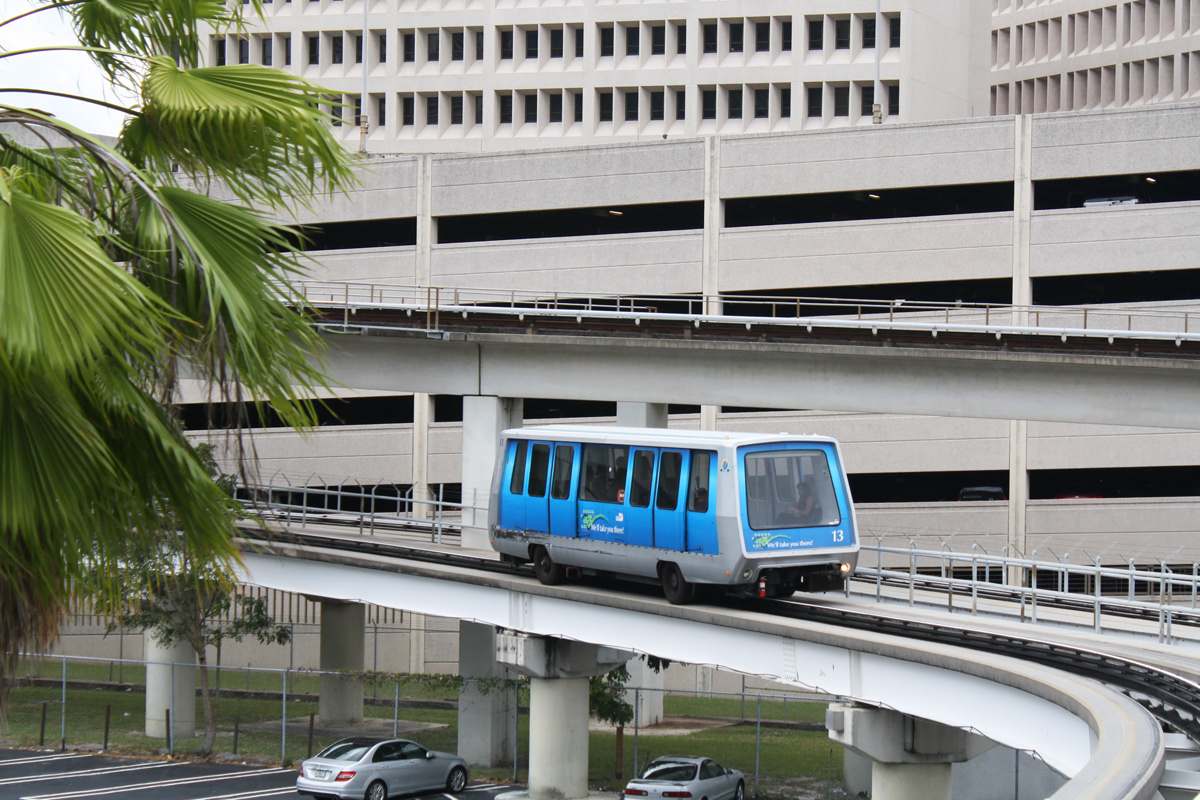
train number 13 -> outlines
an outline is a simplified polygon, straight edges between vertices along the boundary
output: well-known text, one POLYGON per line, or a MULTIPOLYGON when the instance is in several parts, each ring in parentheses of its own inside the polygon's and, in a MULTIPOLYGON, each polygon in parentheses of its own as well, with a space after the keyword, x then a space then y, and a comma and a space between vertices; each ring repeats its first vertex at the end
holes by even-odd
POLYGON ((832 532, 833 541, 836 543, 840 542, 844 542, 845 538, 844 530, 839 529, 832 532))

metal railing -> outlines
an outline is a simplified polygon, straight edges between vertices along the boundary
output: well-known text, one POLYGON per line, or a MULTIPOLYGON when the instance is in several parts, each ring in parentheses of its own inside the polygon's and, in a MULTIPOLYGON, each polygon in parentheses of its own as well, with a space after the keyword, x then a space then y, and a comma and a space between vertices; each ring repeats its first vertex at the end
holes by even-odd
MULTIPOLYGON (((876 544, 861 544, 862 554, 874 554, 874 565, 860 561, 853 577, 860 584, 873 584, 875 600, 882 601, 884 584, 907 591, 909 606, 917 604, 917 591, 945 593, 945 606, 952 612, 958 603, 978 615, 980 599, 1005 600, 1018 605, 1021 618, 1038 623, 1039 605, 1090 610, 1093 630, 1102 632, 1104 615, 1157 620, 1159 641, 1172 643, 1174 624, 1200 625, 1200 561, 1182 566, 1168 557, 1148 564, 1128 558, 1123 566, 1105 565, 1101 556, 1089 557, 1089 562, 1070 561, 1070 553, 1052 560, 1039 559, 1036 549, 1027 557, 1008 544, 994 555, 976 542, 970 552, 955 551, 945 544, 938 550, 920 549, 913 539, 908 547, 884 546, 884 536, 875 533, 876 544)), ((462 525, 475 519, 481 508, 439 499, 420 499, 387 485, 363 486, 327 483, 314 476, 315 487, 278 475, 266 484, 238 485, 238 496, 249 511, 264 519, 301 527, 320 526, 343 528, 369 537, 381 532, 439 544, 461 544, 462 525)))
POLYGON ((304 527, 311 525, 335 526, 355 530, 360 534, 373 535, 378 532, 406 535, 439 544, 457 542, 460 537, 464 511, 473 518, 476 508, 445 500, 443 486, 438 486, 438 498, 416 498, 411 487, 401 492, 392 484, 363 485, 327 482, 315 475, 307 481, 294 483, 286 476, 277 473, 267 483, 237 484, 237 497, 247 510, 263 519, 304 527))
POLYGON ((1091 610, 1093 630, 1101 633, 1104 614, 1157 620, 1159 641, 1171 644, 1173 623, 1200 624, 1200 563, 1187 564, 1185 572, 1165 558, 1141 567, 1130 558, 1124 566, 1104 565, 1099 555, 1087 563, 1071 562, 1068 555, 1051 560, 1038 559, 1036 550, 1027 557, 1008 544, 998 556, 975 544, 970 553, 955 551, 945 546, 938 550, 919 549, 914 541, 908 548, 884 546, 879 535, 875 546, 862 544, 862 553, 875 553, 875 566, 859 564, 855 572, 856 580, 874 584, 876 600, 883 600, 883 584, 907 589, 909 606, 915 605, 918 590, 945 592, 947 609, 954 610, 957 596, 965 599, 972 614, 978 614, 980 596, 1007 599, 1020 604, 1022 618, 1037 623, 1039 604, 1091 610))
POLYGON ((528 315, 595 320, 708 324, 805 326, 810 332, 815 327, 901 330, 937 333, 986 333, 996 335, 1047 335, 1061 338, 1132 338, 1200 342, 1200 332, 1191 332, 1191 316, 1200 316, 1200 308, 1108 304, 1101 306, 1022 306, 956 302, 951 304, 909 300, 845 299, 800 296, 658 295, 595 294, 589 295, 370 283, 305 281, 293 287, 313 306, 327 312, 342 311, 343 325, 349 327, 359 309, 394 310, 413 318, 413 328, 430 331, 439 330, 442 314, 468 317, 473 314, 511 315, 523 320, 528 315))

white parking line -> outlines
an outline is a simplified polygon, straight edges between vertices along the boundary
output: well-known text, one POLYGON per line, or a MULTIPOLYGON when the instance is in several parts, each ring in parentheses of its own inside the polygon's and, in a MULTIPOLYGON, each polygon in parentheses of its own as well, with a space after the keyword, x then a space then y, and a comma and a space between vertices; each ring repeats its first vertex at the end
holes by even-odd
POLYGON ((267 768, 214 775, 210 775, 120 786, 105 789, 83 790, 51 794, 22 797, 22 800, 64 800, 68 798, 99 796, 202 783, 271 774, 292 773, 293 769, 267 768))
POLYGON ((255 798, 269 797, 279 795, 295 795, 296 791, 293 785, 285 787, 236 793, 205 798, 205 800, 252 800, 255 798))
POLYGON ((151 769, 155 769, 181 765, 180 762, 158 762, 156 763, 131 765, 112 767, 104 767, 86 770, 69 771, 56 773, 52 773, 0 780, 0 786, 44 781, 65 778, 102 775, 151 769))
POLYGON ((482 790, 495 788, 503 785, 501 784, 481 784, 479 785, 472 785, 465 787, 464 791, 469 791, 482 790))
POLYGON ((39 763, 58 760, 82 758, 93 758, 93 754, 79 753, 54 753, 33 756, 0 760, 0 766, 39 763))

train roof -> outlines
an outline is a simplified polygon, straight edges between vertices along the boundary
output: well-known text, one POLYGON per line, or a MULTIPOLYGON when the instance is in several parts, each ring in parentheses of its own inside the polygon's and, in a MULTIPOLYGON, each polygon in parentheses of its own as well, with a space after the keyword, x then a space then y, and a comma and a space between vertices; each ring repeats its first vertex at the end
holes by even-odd
POLYGON ((504 436, 512 438, 564 440, 595 443, 620 443, 635 444, 642 443, 670 447, 687 447, 702 444, 713 446, 724 444, 735 446, 787 441, 838 443, 832 437, 810 434, 732 432, 623 427, 596 425, 564 425, 555 424, 506 430, 504 436))

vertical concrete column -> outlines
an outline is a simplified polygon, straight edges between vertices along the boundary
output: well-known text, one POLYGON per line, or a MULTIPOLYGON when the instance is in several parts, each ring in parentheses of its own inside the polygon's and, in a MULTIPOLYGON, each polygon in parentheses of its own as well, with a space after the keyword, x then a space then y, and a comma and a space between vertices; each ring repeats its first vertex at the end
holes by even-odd
MULTIPOLYGON (((469 682, 460 693, 458 711, 458 753, 472 765, 494 767, 507 762, 511 756, 512 746, 511 737, 516 720, 516 710, 512 689, 490 686, 486 690, 469 682)), ((459 674, 464 678, 494 679, 507 677, 507 671, 496 660, 496 635, 494 626, 462 621, 459 628, 459 674)))
POLYGON ((660 403, 617 402, 617 425, 624 427, 661 428, 668 428, 668 408, 666 403, 660 403))
POLYGON ((966 761, 990 749, 995 743, 976 734, 885 709, 848 707, 834 704, 826 712, 826 726, 831 739, 840 743, 849 750, 873 761, 870 796, 875 800, 951 800, 952 764, 966 761))
POLYGON ((146 719, 146 736, 157 739, 165 739, 167 735, 166 712, 170 710, 171 726, 174 739, 190 738, 195 735, 196 696, 196 652, 188 642, 178 642, 168 645, 161 644, 148 630, 144 635, 144 659, 147 663, 146 719))
POLYGON ((533 800, 568 800, 587 797, 589 696, 589 679, 585 677, 558 677, 548 678, 530 677, 529 794, 533 800))
POLYGON ((364 694, 361 673, 364 668, 365 654, 365 604, 321 598, 319 658, 321 671, 348 671, 353 675, 322 674, 320 678, 318 712, 322 724, 327 726, 359 721, 363 718, 364 694))
POLYGON ((630 659, 626 666, 630 676, 629 685, 643 691, 636 692, 631 690, 625 692, 625 701, 633 707, 636 702, 637 725, 641 728, 661 723, 664 715, 663 702, 665 679, 663 671, 655 671, 641 658, 630 659))
POLYGON ((426 502, 434 498, 429 485, 428 465, 429 459, 429 433, 434 414, 433 396, 425 393, 414 393, 413 398, 412 454, 412 497, 414 501, 411 513, 413 517, 424 519, 432 517, 432 508, 426 502))
MULTIPOLYGON (((1028 454, 1028 422, 1024 420, 1010 420, 1009 448, 1008 542, 1011 546, 1009 555, 1014 555, 1013 548, 1022 555, 1027 556, 1027 511, 1029 491, 1028 454)), ((1011 567, 1008 579, 1009 584, 1020 584, 1022 570, 1018 567, 1011 567)))
POLYGON ((417 155, 417 189, 416 244, 414 274, 414 283, 420 287, 428 287, 432 285, 432 248, 436 240, 436 222, 432 214, 432 176, 433 154, 417 155))
MULTIPOLYGON (((702 295, 705 299, 705 313, 716 315, 723 314, 723 303, 720 297, 720 265, 719 250, 720 236, 724 221, 724 203, 720 193, 721 153, 721 138, 717 136, 705 137, 704 225, 702 257, 702 295)), ((701 405, 700 430, 716 430, 719 406, 701 405)))
MULTIPOLYGON (((1012 303, 1016 306, 1026 306, 1033 303, 1030 260, 1031 219, 1033 207, 1032 154, 1032 139, 1033 117, 1029 115, 1017 115, 1014 119, 1014 200, 1012 254, 1012 303)), ((1028 315, 1024 312, 1015 312, 1012 323, 1018 325, 1028 324, 1028 315)))
POLYGON ((408 672, 412 674, 418 674, 425 672, 426 656, 425 650, 426 636, 426 615, 417 613, 406 612, 408 619, 408 640, 409 644, 408 661, 408 672))
MULTIPOLYGON (((1030 256, 1030 236, 1033 205, 1032 156, 1032 138, 1033 116, 1019 115, 1014 118, 1014 209, 1012 255, 1012 305, 1025 308, 1033 303, 1030 256)), ((1010 422, 1008 543, 1023 555, 1026 550, 1026 519, 1029 483, 1028 478, 1027 455, 1028 422, 1023 420, 1015 420, 1010 422)), ((1028 311, 1018 310, 1013 313, 1012 325, 1026 325, 1030 323, 1028 311)), ((1013 567, 1007 580, 1011 585, 1020 582, 1020 569, 1013 567)))
POLYGON ((528 796, 534 800, 577 800, 588 796, 588 677, 605 674, 631 658, 632 653, 554 638, 504 633, 496 636, 496 660, 531 679, 528 796))
POLYGON ((523 421, 523 400, 484 396, 463 396, 462 543, 463 548, 490 549, 488 530, 488 509, 493 473, 497 459, 500 433, 506 429, 520 427, 523 421))

